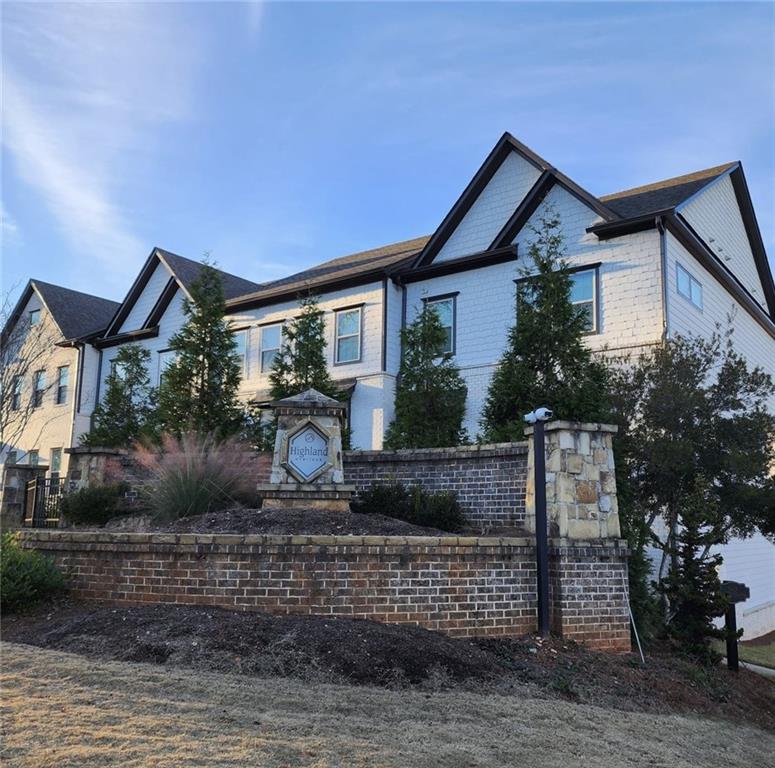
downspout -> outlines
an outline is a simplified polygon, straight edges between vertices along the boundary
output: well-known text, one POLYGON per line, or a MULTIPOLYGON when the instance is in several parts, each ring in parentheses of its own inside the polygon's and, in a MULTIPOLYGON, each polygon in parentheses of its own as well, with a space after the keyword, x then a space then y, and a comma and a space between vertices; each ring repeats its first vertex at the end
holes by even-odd
MULTIPOLYGON (((71 412, 70 434, 68 448, 74 447, 76 418, 79 411, 81 373, 83 361, 82 351, 83 343, 76 341, 73 345, 76 351, 76 366, 75 389, 72 401, 71 412)), ((69 469, 69 458, 68 465, 65 471, 60 465, 60 477, 67 477, 69 469)), ((60 463, 65 460, 65 455, 60 457, 60 463)))
POLYGON ((657 216, 655 222, 659 235, 660 245, 661 294, 662 330, 662 341, 666 340, 669 336, 668 288, 667 247, 667 235, 662 216, 657 216))
MULTIPOLYGON (((94 404, 95 408, 96 408, 100 401, 100 395, 102 376, 103 348, 99 348, 99 353, 98 362, 97 379, 94 404)), ((93 426, 92 419, 93 415, 90 418, 90 430, 93 426)))
POLYGON ((381 371, 386 374, 387 371, 386 364, 387 348, 388 299, 388 278, 383 276, 382 285, 382 334, 381 357, 381 371))

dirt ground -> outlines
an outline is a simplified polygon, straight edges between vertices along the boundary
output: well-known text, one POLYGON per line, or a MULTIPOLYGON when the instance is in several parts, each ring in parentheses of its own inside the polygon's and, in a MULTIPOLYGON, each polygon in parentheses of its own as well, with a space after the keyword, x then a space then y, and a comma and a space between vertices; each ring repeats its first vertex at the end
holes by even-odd
POLYGON ((450 690, 521 697, 527 696, 655 714, 692 713, 754 725, 775 733, 775 683, 744 670, 735 675, 722 667, 706 670, 670 655, 650 654, 645 669, 634 654, 618 655, 595 652, 559 639, 528 638, 467 641, 416 627, 316 616, 285 616, 189 606, 112 606, 63 600, 22 615, 3 617, 2 640, 81 654, 94 659, 153 663, 167 667, 262 677, 296 678, 306 682, 379 686, 387 689, 432 692, 450 690))
POLYGON ((418 526, 410 523, 381 515, 346 512, 327 512, 318 510, 302 511, 274 511, 264 512, 259 509, 234 508, 180 519, 167 524, 157 525, 152 523, 150 516, 136 516, 114 519, 105 527, 111 530, 153 531, 183 533, 219 533, 299 535, 303 534, 354 535, 442 536, 450 534, 437 529, 418 526))
POLYGON ((522 765, 532 768, 631 768, 635 766, 772 768, 775 742, 773 735, 750 727, 689 716, 625 712, 563 701, 499 695, 479 695, 460 691, 436 693, 308 683, 291 679, 242 677, 123 662, 108 662, 27 646, 2 643, 2 653, 3 727, 2 765, 12 768, 194 768, 297 768, 500 768, 522 765))

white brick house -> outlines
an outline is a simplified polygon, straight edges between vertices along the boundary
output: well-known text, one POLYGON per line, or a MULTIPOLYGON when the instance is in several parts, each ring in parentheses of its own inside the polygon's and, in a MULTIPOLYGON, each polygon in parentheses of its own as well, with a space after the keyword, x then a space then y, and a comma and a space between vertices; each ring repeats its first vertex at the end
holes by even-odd
MULTIPOLYGON (((279 341, 282 324, 297 313, 300 294, 317 293, 327 318, 328 356, 332 377, 351 393, 352 445, 363 448, 379 448, 393 413, 395 381, 400 362, 399 328, 412 320, 424 301, 435 301, 449 322, 452 351, 469 388, 465 426, 474 437, 490 377, 505 346, 508 328, 514 323, 515 287, 531 236, 530 226, 549 204, 560 214, 570 264, 576 270, 574 299, 586 305, 591 319, 587 342, 594 350, 631 351, 678 334, 709 334, 732 313, 736 345, 749 361, 775 375, 775 288, 741 166, 735 162, 603 197, 593 196, 510 135, 503 135, 432 235, 336 259, 280 280, 258 284, 224 273, 228 312, 244 352, 242 396, 260 401, 268 399, 268 368, 279 341)), ((114 318, 93 346, 100 351, 95 387, 100 392, 120 344, 138 342, 152 351, 152 376, 156 381, 170 355, 168 338, 181 326, 181 300, 198 268, 196 263, 155 248, 114 318)), ((743 544, 759 564, 755 574, 725 571, 725 576, 740 578, 753 586, 746 626, 775 626, 775 547, 761 538, 743 544)))

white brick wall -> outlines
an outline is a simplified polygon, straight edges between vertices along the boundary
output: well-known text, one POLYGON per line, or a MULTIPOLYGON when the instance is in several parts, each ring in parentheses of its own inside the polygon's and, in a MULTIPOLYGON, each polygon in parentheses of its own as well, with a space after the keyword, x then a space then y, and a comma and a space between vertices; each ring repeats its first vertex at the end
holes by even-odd
POLYGON ((506 158, 437 256, 436 261, 451 259, 485 250, 490 244, 524 197, 540 176, 540 171, 516 153, 512 151, 506 158))
POLYGON ((661 292, 659 237, 655 231, 642 232, 608 241, 599 241, 595 235, 585 232, 587 228, 601 221, 597 214, 563 188, 555 186, 514 241, 518 244, 519 265, 529 265, 529 244, 535 237, 530 226, 536 226, 550 205, 559 214, 565 240, 566 258, 571 266, 582 266, 600 262, 600 333, 587 336, 587 342, 593 350, 637 347, 659 341, 662 331, 661 292))
POLYGON ((728 175, 716 181, 678 210, 725 264, 739 279, 761 306, 766 306, 765 297, 739 210, 732 182, 728 175))
MULTIPOLYGON (((575 267, 600 262, 600 333, 588 336, 587 341, 594 350, 635 348, 658 341, 662 332, 659 236, 655 231, 639 233, 607 242, 600 242, 585 229, 599 220, 597 214, 562 188, 555 186, 529 222, 536 225, 550 204, 559 213, 564 233, 568 262, 575 267)), ((506 345, 508 331, 515 321, 515 279, 521 276, 520 269, 529 264, 528 245, 534 234, 527 226, 516 238, 519 257, 517 261, 411 283, 407 287, 407 322, 411 322, 421 307, 423 298, 458 292, 456 302, 457 338, 455 359, 469 388, 465 426, 473 438, 478 433, 481 410, 485 401, 490 378, 506 345)))

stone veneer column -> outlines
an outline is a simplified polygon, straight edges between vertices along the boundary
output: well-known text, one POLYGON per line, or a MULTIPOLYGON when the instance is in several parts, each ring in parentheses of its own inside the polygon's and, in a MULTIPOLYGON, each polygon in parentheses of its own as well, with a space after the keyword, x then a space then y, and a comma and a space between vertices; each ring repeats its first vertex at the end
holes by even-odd
MULTIPOLYGON (((603 539, 617 539, 621 537, 618 510, 612 441, 618 428, 612 425, 563 421, 552 421, 545 424, 547 518, 549 522, 549 536, 565 539, 591 541, 603 539)), ((524 430, 529 439, 526 503, 526 528, 535 533, 534 453, 533 426, 524 430)))

